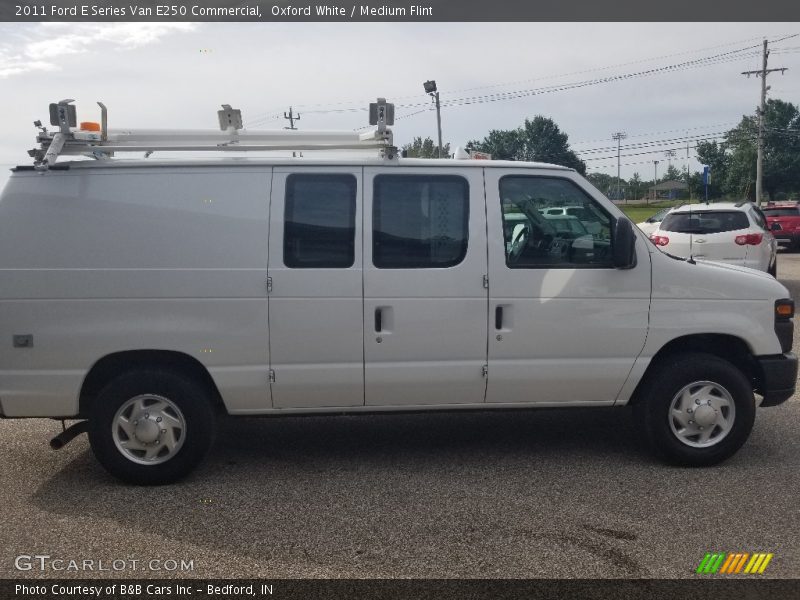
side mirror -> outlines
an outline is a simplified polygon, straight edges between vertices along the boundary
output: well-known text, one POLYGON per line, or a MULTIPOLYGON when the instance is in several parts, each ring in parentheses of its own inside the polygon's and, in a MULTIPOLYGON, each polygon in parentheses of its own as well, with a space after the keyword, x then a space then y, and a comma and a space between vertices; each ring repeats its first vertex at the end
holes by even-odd
POLYGON ((625 217, 620 217, 616 222, 614 227, 612 244, 613 260, 614 267, 618 269, 630 269, 636 266, 636 253, 635 248, 636 236, 631 221, 625 217))

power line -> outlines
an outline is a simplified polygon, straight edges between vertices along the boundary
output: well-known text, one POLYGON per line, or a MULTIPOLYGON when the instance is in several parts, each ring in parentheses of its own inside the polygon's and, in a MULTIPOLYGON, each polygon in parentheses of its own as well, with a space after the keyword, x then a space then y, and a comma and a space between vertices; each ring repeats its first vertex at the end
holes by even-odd
MULTIPOLYGON (((677 56, 682 56, 735 45, 756 39, 761 39, 761 36, 755 36, 727 43, 653 57, 566 73, 561 73, 540 77, 450 90, 446 90, 442 93, 453 94, 468 91, 501 87, 550 79, 554 79, 595 72, 636 64, 640 64, 677 56)), ((295 104, 298 108, 330 107, 330 110, 324 110, 304 111, 317 113, 336 112, 358 112, 366 110, 363 106, 363 100, 348 100, 342 101, 325 103, 295 104)), ((277 112, 279 108, 259 114, 247 122, 251 127, 253 122, 276 120, 281 117, 268 117, 269 113, 277 112)), ((800 34, 788 34, 771 41, 775 43, 796 37, 800 34)), ((396 100, 411 98, 422 98, 420 94, 402 96, 396 95, 390 97, 396 100)), ((757 45, 733 51, 735 53, 758 47, 757 45)), ((396 104, 397 107, 418 106, 417 105, 404 105, 396 104)), ((716 56, 723 56, 729 53, 723 53, 716 56)), ((699 60, 707 60, 711 57, 707 57, 699 60)))
MULTIPOLYGON (((620 158, 624 158, 652 154, 660 154, 667 150, 672 150, 683 149, 685 145, 681 144, 679 145, 675 145, 670 148, 660 148, 652 150, 645 150, 641 152, 622 154, 620 158)), ((609 156, 581 158, 585 162, 608 160, 616 159, 616 156, 609 155, 609 156)), ((707 140, 715 140, 715 138, 707 138, 707 140)), ((720 136, 716 139, 721 139, 725 136, 720 136)))
POLYGON ((617 64, 571 72, 516 81, 478 86, 456 90, 447 90, 447 93, 453 93, 506 86, 545 80, 607 70, 620 67, 651 62, 658 60, 702 52, 719 48, 726 47, 758 39, 762 39, 762 36, 755 36, 723 44, 686 51, 631 61, 617 64))
MULTIPOLYGON (((564 84, 489 94, 443 100, 441 104, 446 107, 461 106, 511 100, 549 93, 564 91, 619 81, 651 76, 671 72, 675 72, 730 62, 735 62, 754 56, 755 54, 740 54, 759 46, 749 46, 747 47, 696 59, 630 73, 626 73, 564 84)), ((334 114, 363 112, 369 110, 365 104, 358 106, 343 106, 336 108, 309 110, 303 111, 307 114, 334 114)), ((396 108, 418 108, 427 104, 427 98, 425 102, 406 103, 395 104, 396 108)))
MULTIPOLYGON (((692 69, 704 66, 740 61, 748 56, 738 56, 719 59, 712 57, 675 65, 670 65, 638 72, 621 74, 607 77, 546 87, 479 96, 464 98, 449 99, 442 102, 443 106, 463 106, 518 99, 538 95, 558 92, 598 85, 619 81, 651 76, 668 72, 675 72, 692 69)), ((416 107, 420 104, 406 105, 399 106, 408 107, 416 107)), ((319 112, 338 112, 344 109, 337 111, 316 111, 319 112)), ((366 110, 354 108, 350 111, 366 110)))
MULTIPOLYGON (((639 142, 622 146, 622 150, 631 150, 673 144, 677 142, 683 142, 687 140, 699 140, 723 137, 728 132, 722 131, 662 139, 639 142)), ((582 155, 589 154, 594 154, 604 152, 609 152, 617 148, 611 146, 597 148, 586 150, 575 150, 576 154, 582 155)), ((593 160, 591 157, 585 160, 593 160)))
MULTIPOLYGON (((687 128, 685 127, 675 129, 653 132, 649 132, 629 135, 630 138, 647 137, 666 133, 685 132, 704 129, 712 129, 737 124, 737 121, 732 121, 728 122, 687 128)), ((570 146, 574 146, 589 143, 593 143, 607 140, 607 138, 599 138, 601 139, 587 140, 575 142, 570 142, 570 146)))

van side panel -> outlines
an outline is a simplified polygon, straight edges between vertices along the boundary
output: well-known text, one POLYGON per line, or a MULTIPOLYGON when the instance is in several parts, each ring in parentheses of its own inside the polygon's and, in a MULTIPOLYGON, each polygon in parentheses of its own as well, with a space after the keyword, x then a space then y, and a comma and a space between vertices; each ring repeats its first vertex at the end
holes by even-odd
POLYGON ((741 339, 753 356, 781 354, 782 350, 774 329, 774 298, 788 297, 788 291, 772 277, 762 272, 700 261, 693 263, 670 257, 651 245, 648 247, 653 265, 653 289, 649 329, 646 343, 616 401, 617 405, 627 404, 656 354, 673 340, 691 335, 720 334, 741 339))
POLYGON ((5 416, 71 416, 77 414, 80 387, 87 372, 102 356, 119 351, 151 349, 179 351, 195 358, 209 369, 229 409, 269 407, 266 278, 268 193, 272 168, 80 168, 63 171, 13 174, 0 200, 0 399, 5 416), (32 336, 31 347, 14 347, 12 335, 32 336))

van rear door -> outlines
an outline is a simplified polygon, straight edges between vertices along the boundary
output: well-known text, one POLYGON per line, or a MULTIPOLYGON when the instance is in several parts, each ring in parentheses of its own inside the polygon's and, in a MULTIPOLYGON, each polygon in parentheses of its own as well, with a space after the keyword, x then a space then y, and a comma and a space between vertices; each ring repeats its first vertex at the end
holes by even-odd
POLYGON ((273 178, 270 209, 269 272, 272 289, 269 294, 269 329, 271 366, 275 380, 271 385, 273 408, 341 407, 363 405, 362 253, 361 212, 361 167, 275 167, 273 178))

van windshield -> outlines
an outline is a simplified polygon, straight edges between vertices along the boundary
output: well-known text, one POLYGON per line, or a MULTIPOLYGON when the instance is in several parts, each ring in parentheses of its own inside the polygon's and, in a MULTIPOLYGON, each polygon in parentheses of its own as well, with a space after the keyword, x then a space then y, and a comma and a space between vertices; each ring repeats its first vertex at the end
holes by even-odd
POLYGON ((694 212, 671 213, 665 217, 660 226, 660 230, 680 233, 712 234, 749 228, 749 222, 745 213, 737 211, 698 211, 694 212))

